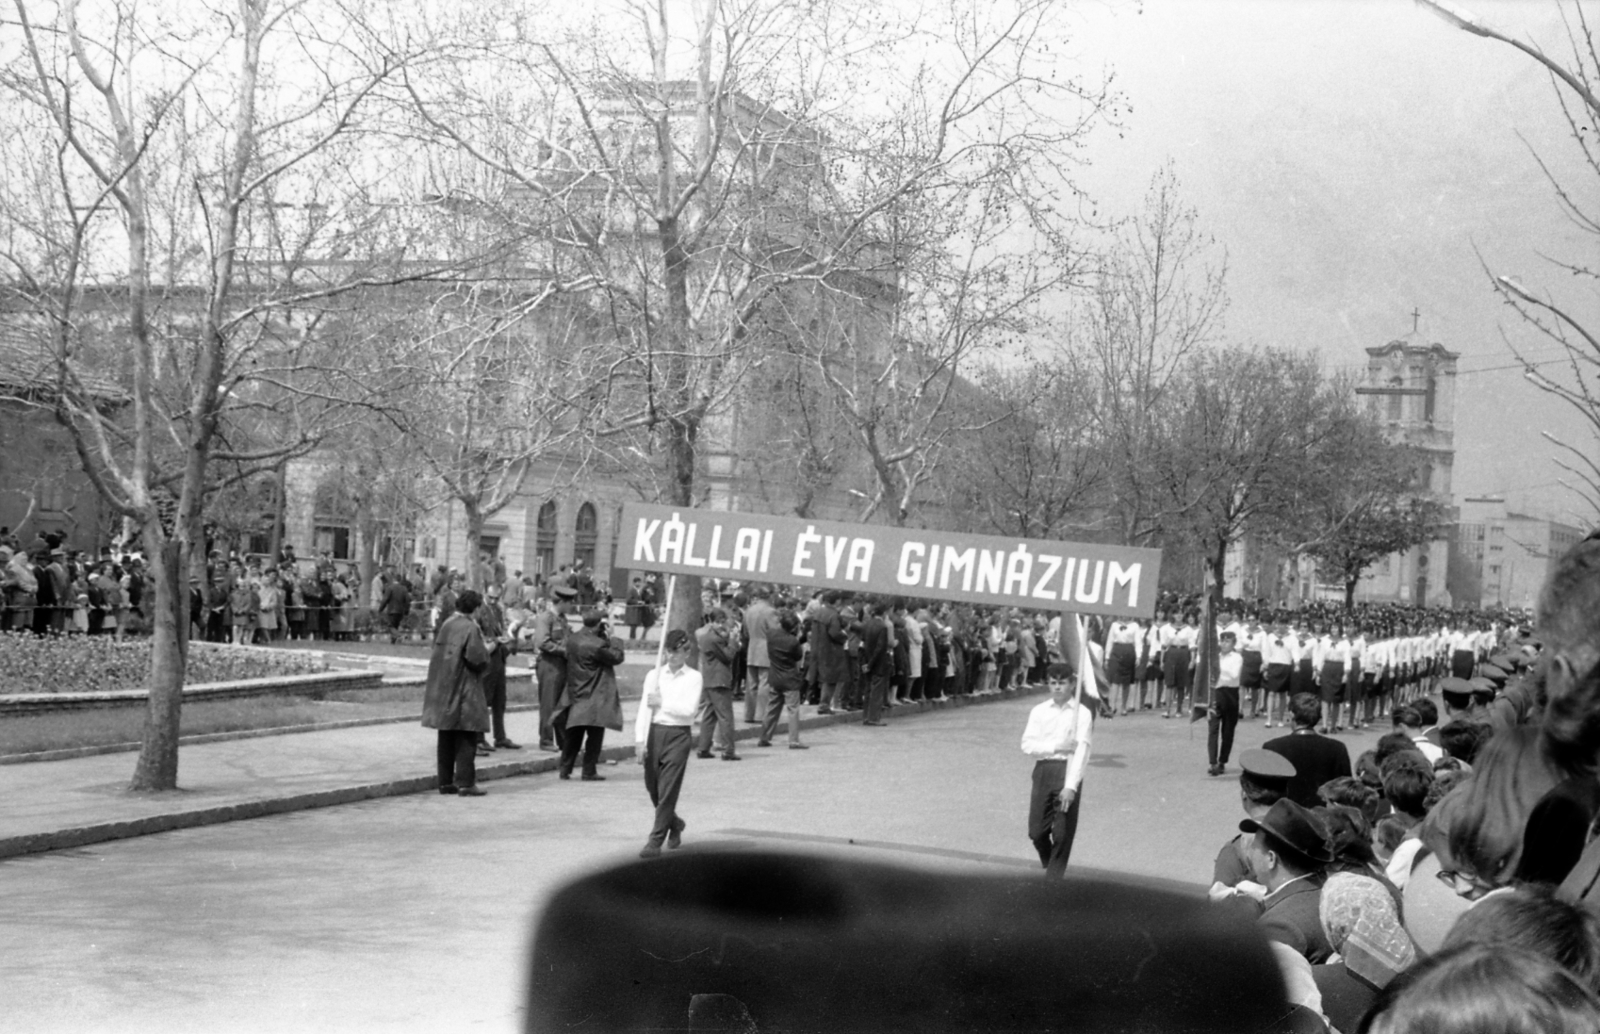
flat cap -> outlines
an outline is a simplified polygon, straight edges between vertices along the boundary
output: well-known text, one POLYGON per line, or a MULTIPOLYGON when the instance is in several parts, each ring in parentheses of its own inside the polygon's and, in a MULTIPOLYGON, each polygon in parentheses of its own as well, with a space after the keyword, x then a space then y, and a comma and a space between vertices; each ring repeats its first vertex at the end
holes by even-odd
POLYGON ((565 599, 575 598, 578 594, 577 590, 571 586, 560 584, 553 587, 552 593, 556 598, 565 599))
POLYGON ((1441 693, 1448 697, 1453 696, 1462 697, 1470 695, 1474 689, 1473 685, 1467 680, 1452 676, 1441 680, 1439 686, 1441 693))

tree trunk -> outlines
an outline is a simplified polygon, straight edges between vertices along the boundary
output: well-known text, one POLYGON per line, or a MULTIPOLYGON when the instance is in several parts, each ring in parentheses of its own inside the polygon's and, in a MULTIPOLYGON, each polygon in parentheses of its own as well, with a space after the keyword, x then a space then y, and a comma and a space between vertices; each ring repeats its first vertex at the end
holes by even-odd
POLYGON ((145 524, 146 551, 151 561, 148 566, 147 609, 151 619, 152 656, 149 680, 149 693, 140 752, 129 789, 136 791, 164 791, 177 789, 179 731, 189 626, 188 597, 184 583, 188 557, 179 537, 167 538, 157 517, 150 517, 145 524))
POLYGON ((1358 574, 1352 577, 1347 576, 1345 582, 1345 608, 1347 612, 1353 610, 1354 599, 1354 595, 1360 576, 1358 574))
POLYGON ((479 561, 483 528, 485 518, 475 499, 462 498, 463 506, 466 519, 466 537, 467 541, 465 574, 467 587, 481 593, 487 588, 482 582, 482 566, 479 561))
MULTIPOLYGON (((695 503, 696 447, 698 422, 693 420, 674 420, 668 424, 668 454, 671 504, 689 509, 695 503)), ((670 621, 660 630, 663 637, 673 628, 684 629, 690 633, 692 661, 699 663, 694 632, 700 626, 702 618, 702 581, 699 576, 679 574, 670 584, 675 586, 675 593, 670 602, 670 621)))

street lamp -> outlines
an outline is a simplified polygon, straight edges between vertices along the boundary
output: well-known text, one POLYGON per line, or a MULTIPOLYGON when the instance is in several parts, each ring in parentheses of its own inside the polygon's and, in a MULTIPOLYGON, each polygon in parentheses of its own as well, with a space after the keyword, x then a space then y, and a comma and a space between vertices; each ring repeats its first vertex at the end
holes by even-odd
POLYGON ((1596 115, 1600 115, 1600 98, 1581 80, 1570 71, 1544 54, 1537 47, 1509 37, 1486 24, 1482 19, 1449 0, 1414 0, 1418 5, 1425 7, 1444 20, 1462 30, 1478 36, 1503 42, 1529 55, 1568 85, 1596 115))

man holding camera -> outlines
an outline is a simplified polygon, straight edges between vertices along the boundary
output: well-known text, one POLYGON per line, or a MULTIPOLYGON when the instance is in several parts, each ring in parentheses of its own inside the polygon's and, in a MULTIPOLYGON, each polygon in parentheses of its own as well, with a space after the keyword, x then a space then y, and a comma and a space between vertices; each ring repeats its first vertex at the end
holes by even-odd
POLYGON ((564 728, 559 773, 561 780, 569 779, 581 747, 583 756, 581 779, 585 781, 603 781, 597 767, 606 728, 620 731, 624 727, 614 666, 625 660, 622 642, 611 637, 604 610, 594 609, 584 615, 582 628, 566 639, 567 682, 566 693, 571 705, 564 712, 564 728))

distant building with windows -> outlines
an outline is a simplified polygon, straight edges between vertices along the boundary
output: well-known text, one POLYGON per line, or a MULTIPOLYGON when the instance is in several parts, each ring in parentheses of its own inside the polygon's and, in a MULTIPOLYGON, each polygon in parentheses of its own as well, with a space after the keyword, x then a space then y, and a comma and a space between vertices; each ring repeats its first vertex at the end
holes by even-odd
POLYGON ((1461 503, 1452 558, 1453 591, 1459 602, 1489 608, 1533 609, 1552 564, 1584 537, 1585 531, 1545 518, 1510 511, 1503 496, 1466 497, 1461 503))

